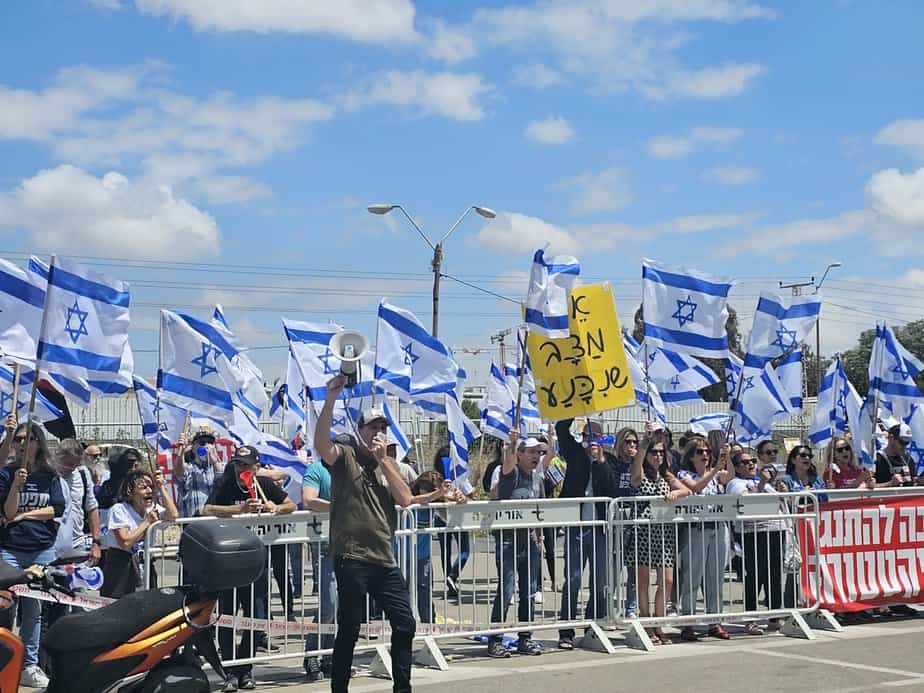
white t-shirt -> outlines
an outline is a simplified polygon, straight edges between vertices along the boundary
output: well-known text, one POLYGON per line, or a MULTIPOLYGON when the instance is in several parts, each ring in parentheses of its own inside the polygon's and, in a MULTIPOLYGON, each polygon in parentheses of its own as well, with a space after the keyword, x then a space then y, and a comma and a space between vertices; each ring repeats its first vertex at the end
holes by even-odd
MULTIPOLYGON (((131 532, 137 529, 143 520, 143 516, 139 515, 131 504, 126 502, 121 502, 114 505, 109 511, 107 530, 103 542, 103 548, 120 548, 113 532, 117 529, 127 529, 131 532)), ((143 537, 130 548, 133 553, 142 550, 144 546, 143 537)), ((156 508, 159 514, 163 514, 166 509, 158 504, 156 508)))

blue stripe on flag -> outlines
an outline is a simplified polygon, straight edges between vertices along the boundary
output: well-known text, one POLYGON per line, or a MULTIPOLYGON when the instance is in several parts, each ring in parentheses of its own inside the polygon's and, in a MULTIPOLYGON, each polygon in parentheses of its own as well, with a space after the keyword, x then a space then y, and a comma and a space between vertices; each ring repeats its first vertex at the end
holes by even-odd
POLYGON ((902 397, 913 398, 921 397, 922 393, 917 386, 891 382, 882 380, 878 377, 871 380, 870 384, 870 388, 886 394, 902 397))
POLYGON ((785 365, 789 365, 797 362, 802 363, 802 351, 798 349, 792 352, 786 356, 778 363, 777 368, 785 365))
POLYGON ((34 258, 30 258, 28 266, 28 270, 38 275, 47 281, 48 277, 48 272, 47 267, 38 261, 34 258))
POLYGON ((659 327, 645 322, 644 327, 645 335, 669 344, 677 344, 688 347, 694 347, 706 350, 717 351, 727 351, 728 345, 727 334, 719 338, 712 338, 690 333, 659 327))
POLYGON ((686 275, 675 274, 643 265, 643 278, 651 281, 669 286, 716 296, 726 297, 732 285, 728 283, 723 284, 711 282, 686 275))
POLYGON ((569 329, 568 316, 548 316, 535 309, 525 309, 525 322, 529 324, 535 325, 552 330, 565 330, 569 329))
POLYGON ((230 411, 234 408, 230 394, 226 391, 180 376, 162 371, 158 371, 158 388, 167 391, 212 405, 230 411))
POLYGON ((289 341, 293 341, 310 344, 329 345, 331 339, 336 332, 322 332, 294 329, 286 327, 285 330, 289 341))
POLYGON ((232 358, 238 354, 238 350, 224 338, 214 326, 199 319, 182 313, 178 313, 179 317, 187 323, 192 328, 221 350, 228 359, 232 358))
POLYGON ((143 423, 142 430, 143 436, 147 436, 154 435, 157 431, 158 427, 156 422, 143 423))
POLYGON ((119 372, 121 365, 121 357, 114 357, 106 356, 76 348, 70 348, 48 343, 43 341, 39 341, 37 357, 42 360, 55 363, 60 363, 82 367, 88 370, 108 372, 119 372))
POLYGON ((28 304, 40 309, 44 307, 45 292, 40 288, 33 285, 19 278, 1 271, 0 272, 0 292, 8 294, 28 304))
POLYGON ((754 355, 749 353, 746 353, 743 363, 744 367, 752 368, 762 370, 768 362, 772 361, 772 357, 754 355))
MULTIPOLYGON (((57 374, 51 374, 51 379, 73 397, 85 404, 89 404, 91 395, 90 391, 78 382, 64 376, 57 374)), ((31 382, 33 378, 28 381, 31 382)))
POLYGON ((788 319, 810 317, 819 315, 821 306, 820 302, 809 302, 796 304, 787 309, 780 304, 765 297, 760 297, 756 310, 772 316, 782 321, 788 319))
POLYGON ((383 320, 398 331, 424 346, 445 356, 451 356, 451 354, 442 342, 432 336, 423 328, 398 313, 387 308, 380 304, 378 314, 383 320))
POLYGON ((49 284, 85 297, 98 302, 125 308, 129 308, 130 292, 122 292, 110 287, 79 276, 66 271, 57 266, 53 266, 50 273, 49 284))
POLYGON ((666 404, 674 404, 701 400, 701 398, 697 392, 693 391, 669 392, 660 392, 662 401, 666 404))
POLYGON ((88 381, 88 383, 92 389, 96 390, 99 394, 115 396, 123 394, 129 391, 130 388, 124 384, 106 380, 96 380, 92 379, 88 381))

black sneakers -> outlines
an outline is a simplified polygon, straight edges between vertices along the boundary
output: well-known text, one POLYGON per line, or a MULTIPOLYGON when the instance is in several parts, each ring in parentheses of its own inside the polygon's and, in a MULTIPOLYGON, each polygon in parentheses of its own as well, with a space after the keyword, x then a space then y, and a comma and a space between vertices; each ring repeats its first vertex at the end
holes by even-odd
POLYGON ((518 640, 517 653, 525 655, 536 656, 540 655, 544 652, 540 644, 530 638, 522 638, 518 640))
POLYGON ((323 681, 325 677, 319 657, 312 656, 305 658, 303 663, 306 675, 309 682, 314 682, 323 681))
POLYGON ((488 643, 487 652, 488 656, 494 658, 510 658, 510 653, 500 639, 490 639, 488 643))

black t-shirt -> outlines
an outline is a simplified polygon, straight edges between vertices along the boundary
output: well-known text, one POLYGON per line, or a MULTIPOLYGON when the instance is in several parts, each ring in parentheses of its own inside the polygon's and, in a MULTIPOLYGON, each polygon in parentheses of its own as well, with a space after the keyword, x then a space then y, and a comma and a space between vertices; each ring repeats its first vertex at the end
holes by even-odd
POLYGON ((883 451, 876 454, 876 470, 875 479, 877 483, 886 483, 892 480, 893 476, 898 474, 902 479, 902 486, 914 486, 914 479, 915 465, 909 456, 904 453, 894 456, 886 455, 883 451))
MULTIPOLYGON (((52 547, 55 542, 59 525, 55 519, 49 520, 26 520, 5 524, 0 531, 0 548, 17 551, 36 552, 52 547)), ((54 508, 54 517, 58 518, 62 516, 66 505, 65 497, 60 478, 53 472, 39 470, 29 474, 24 485, 20 491, 17 514, 50 506, 54 508)), ((0 508, 6 502, 16 469, 13 465, 0 470, 0 508)))
MULTIPOLYGON (((206 502, 207 505, 228 506, 236 505, 250 498, 250 493, 235 475, 226 471, 214 484, 206 502)), ((284 489, 267 477, 254 476, 256 480, 268 500, 276 504, 283 504, 288 497, 284 489)))

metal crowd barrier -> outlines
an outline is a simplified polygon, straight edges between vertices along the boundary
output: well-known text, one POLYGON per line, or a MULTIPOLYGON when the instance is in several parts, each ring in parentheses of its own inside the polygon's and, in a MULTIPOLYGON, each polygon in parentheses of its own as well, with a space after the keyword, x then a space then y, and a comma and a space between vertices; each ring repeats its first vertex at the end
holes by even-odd
MULTIPOLYGON (((818 614, 818 548, 797 566, 793 562, 808 532, 818 535, 820 493, 694 496, 670 503, 661 498, 596 498, 490 501, 400 509, 395 545, 396 563, 408 582, 411 605, 417 619, 418 662, 447 669, 438 644, 447 640, 538 631, 586 630, 576 645, 612 653, 613 645, 605 630, 623 629, 628 646, 653 650, 646 628, 728 625, 732 630, 755 620, 780 619, 783 634, 814 639, 812 627, 840 629, 830 617, 818 614), (676 578, 658 592, 658 563, 672 563, 676 578), (444 561, 440 546, 459 548, 458 561, 444 561)), ((227 665, 330 654, 336 629, 336 587, 328 549, 329 523, 327 515, 302 511, 282 516, 249 515, 222 519, 251 527, 267 545, 266 574, 253 585, 231 591, 220 601, 219 638, 244 644, 227 665)), ((147 531, 143 574, 148 585, 156 571, 158 587, 184 582, 176 547, 184 526, 217 518, 191 518, 152 525, 147 531), (155 533, 164 537, 155 546, 155 533)), ((367 619, 356 650, 377 650, 372 673, 389 674, 390 660, 385 646, 391 630, 375 604, 367 603, 367 619)))
MULTIPOLYGON (((614 499, 609 506, 613 540, 616 551, 615 600, 611 603, 610 622, 628 629, 627 641, 630 646, 652 650, 652 638, 664 626, 692 629, 697 637, 696 626, 746 628, 758 620, 768 620, 768 628, 777 626, 784 634, 813 638, 806 616, 817 611, 819 601, 804 594, 803 585, 817 585, 817 542, 815 560, 803 561, 801 543, 807 532, 817 533, 819 519, 817 494, 809 492, 791 494, 695 495, 677 501, 637 497, 614 499)), ((819 626, 837 629, 827 617, 819 626)))

